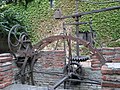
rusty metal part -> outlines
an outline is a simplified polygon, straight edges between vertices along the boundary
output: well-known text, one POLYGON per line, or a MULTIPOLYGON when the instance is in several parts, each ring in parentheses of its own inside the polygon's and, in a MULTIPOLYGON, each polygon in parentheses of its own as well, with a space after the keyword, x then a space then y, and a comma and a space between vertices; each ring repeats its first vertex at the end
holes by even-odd
MULTIPOLYGON (((117 7, 112 7, 104 9, 90 11, 90 12, 77 13, 69 16, 63 16, 63 18, 60 10, 59 10, 54 13, 58 16, 54 16, 58 19, 73 18, 75 18, 76 23, 71 23, 68 25, 76 25, 76 37, 74 37, 70 35, 63 35, 51 36, 47 38, 44 39, 35 45, 33 47, 32 45, 28 35, 24 30, 24 27, 20 26, 21 25, 16 25, 12 27, 9 33, 8 38, 8 44, 11 51, 12 52, 14 51, 13 48, 17 48, 16 49, 18 56, 16 56, 17 61, 16 62, 18 65, 20 69, 19 74, 18 74, 22 84, 28 83, 29 84, 35 85, 34 76, 34 66, 37 61, 41 55, 41 50, 46 46, 56 41, 62 40, 65 41, 65 40, 68 41, 69 53, 69 61, 67 65, 65 66, 64 73, 64 77, 57 83, 53 86, 53 90, 55 89, 64 82, 69 81, 73 81, 71 80, 74 79, 70 77, 74 76, 77 77, 78 80, 73 80, 74 81, 76 81, 81 82, 82 72, 82 68, 78 61, 73 62, 72 58, 71 45, 71 41, 77 42, 77 56, 79 56, 79 45, 82 45, 88 48, 92 53, 92 54, 96 55, 99 59, 101 63, 101 66, 105 64, 106 61, 102 54, 96 48, 91 45, 91 43, 79 38, 78 36, 79 30, 79 25, 84 24, 88 24, 85 22, 79 22, 79 17, 90 14, 97 13, 105 11, 115 10, 116 9, 120 9, 120 6, 117 7), (15 41, 16 42, 12 42, 12 37, 14 37, 15 41), (74 70, 74 65, 78 65, 77 66, 74 70)), ((76 8, 78 8, 77 6, 76 8)), ((91 24, 90 22, 89 24, 91 24)), ((91 29, 91 26, 90 27, 91 29)))
MULTIPOLYGON (((18 64, 22 63, 20 67, 22 69, 19 72, 19 78, 21 78, 21 83, 25 84, 26 83, 30 84, 35 85, 34 77, 32 76, 34 76, 33 73, 34 75, 33 68, 34 70, 34 65, 38 59, 40 56, 41 58, 41 50, 46 46, 50 44, 55 41, 61 40, 72 41, 78 42, 78 44, 81 44, 88 48, 89 48, 89 50, 100 58, 101 64, 102 66, 105 62, 105 59, 104 58, 97 49, 92 47, 89 42, 86 41, 76 37, 74 37, 70 35, 69 36, 65 35, 50 36, 50 37, 44 39, 37 44, 32 47, 31 43, 27 34, 22 32, 20 35, 20 37, 18 39, 18 45, 14 45, 17 46, 19 46, 19 50, 18 48, 17 53, 19 54, 17 58, 16 56, 17 60, 17 64, 18 64)), ((75 75, 79 77, 79 75, 77 75, 78 73, 77 71, 78 69, 81 70, 81 67, 80 69, 78 65, 77 69, 71 72, 67 72, 69 73, 62 79, 63 81, 58 82, 58 85, 56 83, 55 88, 61 84, 62 82, 66 80, 67 80, 68 77, 66 76, 71 75, 75 75)), ((69 45, 69 49, 71 48, 71 44, 69 42, 68 47, 69 45)), ((68 66, 70 65, 71 67, 72 63, 73 62, 70 62, 68 66)), ((67 68, 66 71, 70 71, 72 70, 67 70, 71 68, 67 68)), ((72 54, 68 55, 71 56, 71 55, 72 54)))
POLYGON ((61 10, 60 12, 59 10, 55 12, 54 18, 57 19, 61 19, 72 18, 79 17, 90 14, 102 12, 107 11, 113 10, 120 9, 120 6, 114 6, 116 7, 111 7, 97 10, 94 10, 87 12, 78 13, 78 12, 74 14, 67 16, 62 16, 61 10))
MULTIPOLYGON (((81 44, 88 48, 89 48, 90 51, 98 57, 99 57, 99 58, 101 62, 101 66, 104 65, 106 60, 105 59, 97 49, 92 46, 91 46, 90 42, 88 42, 82 39, 75 37, 74 37, 70 35, 69 36, 65 35, 58 35, 56 36, 51 36, 47 38, 44 39, 35 45, 33 46, 33 50, 34 49, 38 50, 38 52, 40 51, 46 46, 56 41, 61 40, 66 41, 64 40, 68 41, 69 53, 69 60, 67 65, 65 66, 64 71, 64 75, 63 75, 64 77, 57 83, 53 86, 53 89, 55 89, 63 83, 64 83, 64 88, 66 88, 66 84, 68 83, 71 84, 71 80, 73 79, 75 79, 73 78, 74 76, 76 80, 78 83, 78 80, 81 81, 83 76, 81 65, 80 66, 79 62, 76 62, 72 60, 71 47, 71 41, 78 42, 78 44, 81 44), (77 67, 74 67, 75 66, 77 67)), ((32 66, 34 70, 34 64, 36 63, 37 59, 35 59, 32 61, 32 66)), ((37 56, 38 55, 40 54, 36 54, 36 58, 37 56)), ((92 82, 94 83, 98 84, 96 82, 92 82)), ((31 73, 34 74, 34 73, 35 72, 31 73)), ((72 82, 76 81, 74 80, 72 80, 74 81, 72 82)))
POLYGON ((120 9, 120 6, 114 6, 116 7, 111 7, 98 10, 95 10, 88 12, 77 13, 72 15, 66 16, 62 16, 58 18, 60 19, 71 18, 84 16, 85 15, 96 13, 107 11, 116 10, 116 9, 120 9))
POLYGON ((16 25, 14 25, 10 30, 8 36, 8 45, 11 52, 15 52, 15 50, 19 50, 17 49, 21 48, 21 44, 22 46, 24 42, 25 44, 25 38, 28 38, 28 35, 27 35, 24 27, 18 24, 16 25), (13 40, 14 38, 14 42, 13 40))
POLYGON ((20 77, 21 83, 22 83, 24 84, 28 82, 30 85, 30 80, 31 82, 33 81, 28 79, 31 79, 32 75, 31 77, 31 63, 33 55, 32 50, 31 52, 32 48, 32 45, 28 35, 26 32, 24 27, 20 25, 16 25, 14 26, 13 26, 9 32, 8 39, 8 45, 10 49, 11 52, 14 53, 15 57, 15 60, 16 64, 20 70, 19 71, 16 75, 16 77, 19 77, 15 79, 19 79, 20 77), (11 39, 15 39, 14 43, 13 41, 12 43, 11 39))

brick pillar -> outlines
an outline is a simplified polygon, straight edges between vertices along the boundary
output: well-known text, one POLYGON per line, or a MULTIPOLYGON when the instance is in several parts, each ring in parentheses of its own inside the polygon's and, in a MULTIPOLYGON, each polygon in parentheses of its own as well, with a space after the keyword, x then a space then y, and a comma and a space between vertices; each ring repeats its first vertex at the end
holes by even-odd
POLYGON ((106 63, 106 65, 103 65, 101 69, 102 75, 102 90, 120 90, 120 63, 106 63))
MULTIPOLYGON (((105 58, 107 63, 120 63, 120 47, 111 48, 109 47, 105 47, 101 49, 101 48, 98 49, 105 58)), ((101 66, 99 65, 101 64, 99 59, 98 58, 98 57, 93 55, 91 61, 91 66, 92 70, 100 70, 101 66)))
POLYGON ((13 77, 12 64, 12 59, 13 59, 11 54, 7 53, 3 53, 5 54, 0 54, 0 89, 2 89, 12 84, 13 77))

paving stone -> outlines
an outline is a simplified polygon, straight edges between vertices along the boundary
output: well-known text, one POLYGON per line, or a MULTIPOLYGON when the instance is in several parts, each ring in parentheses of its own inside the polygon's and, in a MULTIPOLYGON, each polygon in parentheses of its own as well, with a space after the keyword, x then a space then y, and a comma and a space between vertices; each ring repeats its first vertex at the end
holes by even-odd
MULTIPOLYGON (((11 85, 3 89, 0 89, 1 90, 54 90, 52 89, 48 89, 48 87, 44 87, 38 86, 40 87, 36 86, 27 85, 19 84, 14 84, 12 85, 11 85)), ((58 90, 73 90, 71 89, 55 89, 58 90)))
POLYGON ((48 87, 40 87, 27 85, 18 84, 15 84, 11 85, 3 89, 0 89, 1 90, 48 90, 48 87))

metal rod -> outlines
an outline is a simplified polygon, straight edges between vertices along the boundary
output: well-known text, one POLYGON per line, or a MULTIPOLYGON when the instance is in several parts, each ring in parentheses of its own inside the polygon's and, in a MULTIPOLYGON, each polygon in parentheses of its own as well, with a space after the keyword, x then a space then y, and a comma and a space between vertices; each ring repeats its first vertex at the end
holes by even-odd
POLYGON ((65 81, 69 78, 69 75, 66 76, 53 86, 53 89, 55 89, 59 86, 65 81))
POLYGON ((60 18, 62 19, 75 17, 79 17, 90 14, 102 12, 107 11, 113 10, 120 9, 120 6, 114 6, 116 7, 111 7, 98 10, 94 10, 87 12, 78 13, 68 16, 64 16, 60 18))
MULTIPOLYGON (((65 25, 65 23, 63 23, 63 35, 67 35, 65 25)), ((66 42, 64 38, 64 47, 65 57, 66 55, 66 42)), ((67 58, 65 58, 64 63, 64 67, 66 64, 67 58)))
MULTIPOLYGON (((79 38, 79 25, 76 25, 76 37, 79 38)), ((79 44, 77 40, 76 49, 76 53, 78 57, 79 55, 79 44)), ((76 17, 76 23, 79 23, 79 17, 76 17)))

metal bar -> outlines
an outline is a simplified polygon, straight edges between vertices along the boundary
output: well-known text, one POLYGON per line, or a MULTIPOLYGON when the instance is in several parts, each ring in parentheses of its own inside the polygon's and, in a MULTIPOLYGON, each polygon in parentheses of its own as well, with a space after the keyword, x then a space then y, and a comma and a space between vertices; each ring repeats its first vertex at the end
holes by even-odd
MULTIPOLYGON (((79 55, 79 44, 77 39, 76 49, 76 53, 78 57, 79 55)), ((79 25, 76 25, 76 37, 79 38, 79 25)), ((76 17, 76 23, 79 23, 79 17, 76 17)))
POLYGON ((53 86, 54 90, 55 89, 59 86, 65 81, 69 78, 69 75, 66 76, 53 86))
MULTIPOLYGON (((65 25, 65 23, 63 23, 63 35, 67 35, 65 25)), ((67 55, 66 52, 66 40, 64 38, 63 42, 64 40, 64 48, 65 56, 67 55)), ((64 63, 64 67, 66 64, 67 58, 65 57, 64 63)))
POLYGON ((72 40, 68 39, 68 43, 69 51, 69 58, 71 61, 72 57, 72 52, 71 45, 71 41, 72 40))
POLYGON ((90 14, 102 12, 107 11, 113 10, 120 9, 120 6, 114 6, 116 7, 111 7, 98 10, 91 10, 93 11, 79 13, 68 16, 64 16, 60 18, 62 19, 69 18, 79 17, 90 14))

